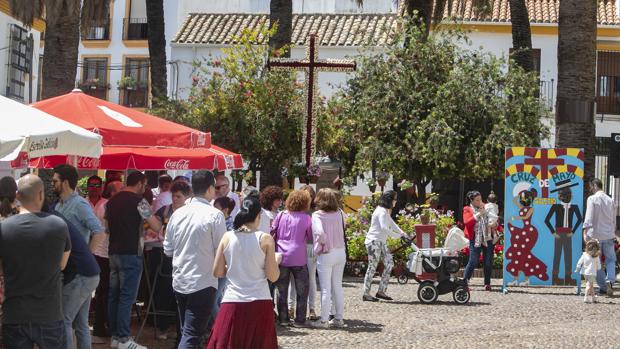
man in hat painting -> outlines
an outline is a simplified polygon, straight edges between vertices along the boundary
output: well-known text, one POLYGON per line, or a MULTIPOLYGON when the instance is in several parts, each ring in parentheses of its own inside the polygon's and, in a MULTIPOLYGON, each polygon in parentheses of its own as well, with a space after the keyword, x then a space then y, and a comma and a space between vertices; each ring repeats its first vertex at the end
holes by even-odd
POLYGON ((572 269, 572 237, 580 225, 583 218, 577 204, 571 204, 572 196, 572 192, 570 188, 579 184, 577 183, 571 183, 570 179, 557 181, 555 189, 551 193, 558 192, 558 197, 560 202, 552 205, 545 219, 545 223, 555 238, 554 249, 554 256, 552 274, 552 285, 576 285, 576 281, 571 277, 572 269), (564 257, 564 280, 558 277, 560 261, 562 253, 564 257), (555 214, 555 220, 554 224, 551 223, 552 219, 555 214))

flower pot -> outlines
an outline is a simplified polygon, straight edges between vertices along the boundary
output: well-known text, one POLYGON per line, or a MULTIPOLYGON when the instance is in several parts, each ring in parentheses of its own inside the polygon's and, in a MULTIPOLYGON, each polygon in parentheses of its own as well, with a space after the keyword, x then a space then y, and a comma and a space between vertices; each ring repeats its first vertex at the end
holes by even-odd
POLYGON ((420 218, 421 224, 426 225, 428 225, 430 222, 430 217, 425 215, 421 215, 420 218))
POLYGON ((386 182, 386 180, 384 179, 378 179, 377 182, 379 186, 383 188, 385 186, 386 182))
POLYGON ((376 187, 378 186, 374 185, 369 185, 369 189, 371 193, 374 193, 376 191, 376 187))
POLYGON ((313 184, 316 184, 318 181, 319 177, 317 176, 309 176, 309 182, 313 184))
POLYGON ((299 180, 301 184, 302 183, 308 184, 308 180, 306 176, 299 176, 299 180))

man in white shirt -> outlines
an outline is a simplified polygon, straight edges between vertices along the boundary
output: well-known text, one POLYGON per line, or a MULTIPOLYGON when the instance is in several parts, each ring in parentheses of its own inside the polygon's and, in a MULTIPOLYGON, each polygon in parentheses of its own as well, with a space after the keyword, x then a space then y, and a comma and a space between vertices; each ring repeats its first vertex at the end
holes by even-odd
POLYGON ((173 270, 173 286, 181 319, 182 335, 179 348, 202 348, 204 339, 210 331, 208 322, 214 303, 218 281, 213 275, 213 267, 216 251, 221 239, 226 232, 225 218, 222 212, 215 208, 210 203, 215 197, 215 180, 213 174, 208 171, 200 171, 192 176, 192 185, 194 196, 186 201, 186 205, 176 210, 168 222, 164 245, 164 253, 172 258, 173 270))
POLYGON ((228 178, 222 173, 221 173, 216 176, 215 190, 216 190, 216 198, 227 196, 235 202, 235 206, 233 210, 230 215, 232 217, 233 221, 240 209, 240 200, 238 195, 230 190, 230 182, 228 178))
POLYGON ((587 208, 583 227, 584 239, 586 242, 591 239, 597 239, 600 244, 602 254, 605 259, 605 265, 606 273, 601 268, 597 274, 597 281, 600 293, 605 293, 609 296, 613 296, 613 284, 616 278, 616 272, 615 267, 616 259, 616 255, 614 250, 616 218, 616 208, 613 199, 604 193, 602 181, 598 179, 593 179, 590 183, 590 190, 592 194, 587 201, 587 208))

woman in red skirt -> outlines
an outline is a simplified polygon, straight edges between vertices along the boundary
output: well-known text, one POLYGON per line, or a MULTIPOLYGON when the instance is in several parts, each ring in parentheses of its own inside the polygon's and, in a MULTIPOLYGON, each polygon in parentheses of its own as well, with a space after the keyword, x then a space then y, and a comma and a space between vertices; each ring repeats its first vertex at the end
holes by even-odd
POLYGON ((273 311, 273 304, 267 280, 274 282, 278 280, 279 274, 278 262, 275 251, 275 242, 268 232, 257 231, 260 221, 261 206, 256 198, 250 197, 243 201, 241 209, 235 218, 233 231, 227 232, 222 239, 217 250, 214 267, 214 276, 219 278, 226 277, 228 281, 224 294, 219 312, 213 326, 207 349, 221 349, 225 348, 234 349, 277 349, 277 341, 273 311))

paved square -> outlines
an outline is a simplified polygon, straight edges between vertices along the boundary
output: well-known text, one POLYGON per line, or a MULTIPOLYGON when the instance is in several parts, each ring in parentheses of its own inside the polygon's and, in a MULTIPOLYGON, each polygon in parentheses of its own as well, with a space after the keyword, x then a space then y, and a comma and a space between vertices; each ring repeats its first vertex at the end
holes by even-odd
MULTIPOLYGON (((323 330, 288 328, 278 328, 278 340, 283 349, 311 348, 480 348, 620 348, 620 297, 615 298, 599 297, 597 304, 583 304, 583 296, 575 296, 573 287, 545 287, 511 288, 509 293, 504 295, 500 291, 499 280, 494 281, 494 292, 483 291, 481 279, 473 280, 471 304, 464 306, 455 305, 450 294, 442 295, 435 305, 421 305, 417 298, 417 284, 411 281, 405 285, 391 283, 387 292, 395 301, 374 303, 361 301, 361 278, 346 278, 344 283, 345 289, 345 322, 348 328, 323 330)), ((373 292, 378 288, 373 283, 373 292)))

